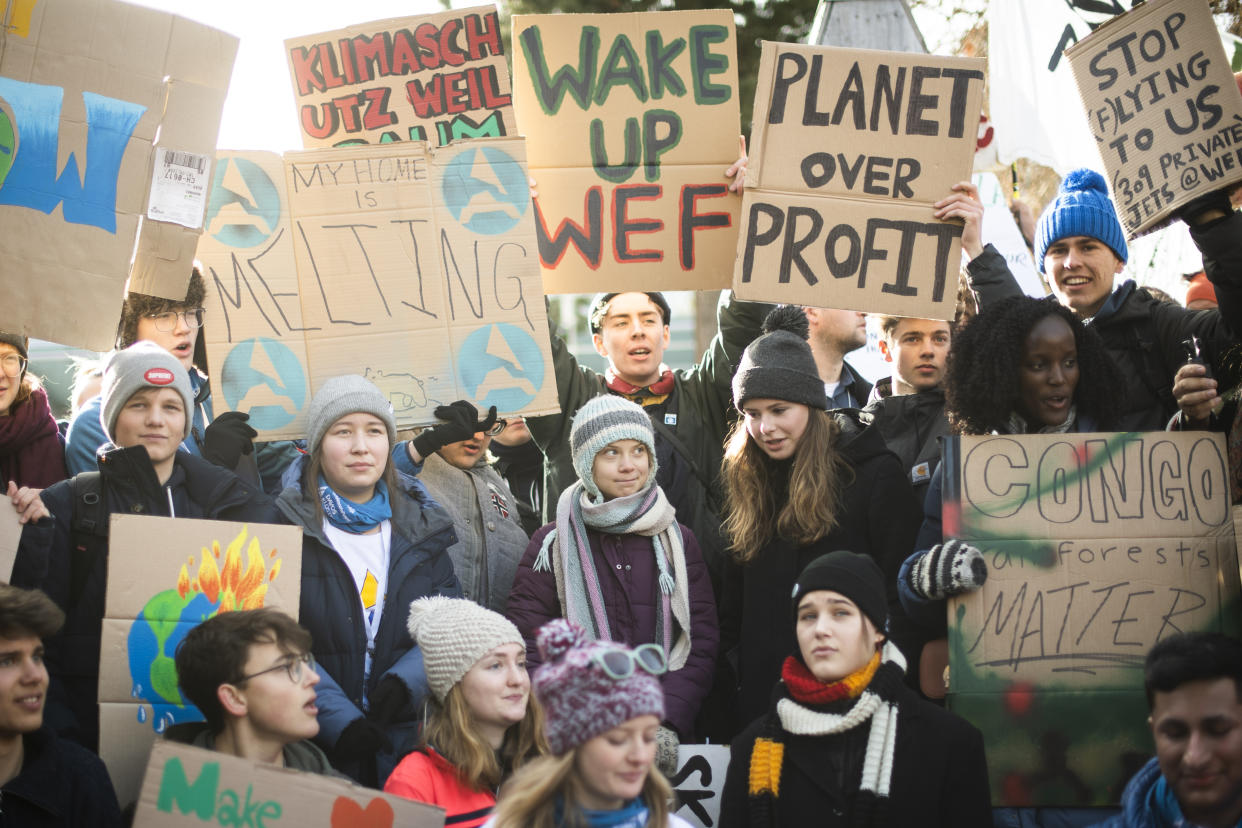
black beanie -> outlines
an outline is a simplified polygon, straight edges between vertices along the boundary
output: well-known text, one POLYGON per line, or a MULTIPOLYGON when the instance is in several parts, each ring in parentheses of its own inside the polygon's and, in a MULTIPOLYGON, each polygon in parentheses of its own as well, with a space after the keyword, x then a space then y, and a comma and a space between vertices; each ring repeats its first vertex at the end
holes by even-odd
POLYGON ((755 340, 745 349, 732 381, 734 406, 740 411, 745 400, 752 398, 776 399, 799 403, 826 411, 829 405, 824 385, 807 341, 808 325, 802 308, 793 304, 778 307, 768 314, 763 323, 764 335, 755 340))
POLYGON ((23 336, 0 331, 0 343, 7 344, 16 349, 23 360, 28 360, 28 338, 23 336))
POLYGON ((798 603, 807 593, 818 590, 828 590, 836 592, 853 601, 864 615, 869 618, 879 631, 885 631, 887 626, 887 596, 884 576, 875 560, 868 555, 839 550, 818 557, 806 566, 796 581, 792 596, 792 611, 796 619, 798 603))
MULTIPOLYGON (((613 292, 609 293, 597 293, 592 300, 588 313, 588 323, 592 334, 599 334, 602 321, 606 313, 607 304, 621 292, 613 292)), ((671 309, 662 292, 645 292, 661 313, 664 325, 670 324, 671 309)))

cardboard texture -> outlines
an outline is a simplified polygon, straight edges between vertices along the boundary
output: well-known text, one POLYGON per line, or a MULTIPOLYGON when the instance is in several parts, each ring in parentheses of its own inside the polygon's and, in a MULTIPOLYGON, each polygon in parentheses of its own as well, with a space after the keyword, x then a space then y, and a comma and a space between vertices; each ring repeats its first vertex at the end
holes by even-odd
POLYGON ((735 26, 730 10, 610 14, 518 15, 513 16, 514 104, 520 129, 527 138, 531 176, 537 180, 536 227, 546 290, 550 293, 646 290, 717 289, 727 287, 731 253, 736 240, 740 200, 728 192, 723 171, 738 158, 739 114, 735 26))
POLYGON ((201 713, 179 693, 173 659, 176 647, 194 625, 220 612, 275 606, 296 618, 299 608, 302 537, 298 527, 113 514, 110 527, 108 572, 100 667, 100 755, 107 766, 122 807, 136 798, 150 745, 171 724, 202 720, 201 713))
POLYGON ((10 581, 22 533, 22 526, 19 522, 16 509, 0 505, 0 582, 8 584, 10 581))
POLYGON ((516 134, 508 68, 495 5, 456 9, 435 14, 370 22, 335 31, 287 39, 285 43, 304 148, 315 148, 401 141, 426 141, 442 146, 457 138, 510 136, 516 134))
POLYGON ((1238 631, 1239 571, 1223 435, 1203 432, 956 437, 945 445, 944 537, 961 539, 981 549, 989 566, 989 579, 979 591, 949 601, 950 708, 984 730, 995 805, 1068 805, 1116 803, 1126 777, 1152 752, 1141 668, 1150 646, 1176 632, 1199 630, 1238 631))
POLYGON ((1193 198, 1242 180, 1242 102, 1209 5, 1181 0, 1151 0, 1105 23, 1087 37, 1065 50, 1108 178, 1119 217, 1129 239, 1156 227, 1193 198))
POLYGON ((962 223, 935 221, 932 204, 948 195, 953 184, 970 178, 982 95, 985 61, 978 59, 763 42, 756 90, 751 151, 732 284, 741 298, 938 319, 954 318, 962 223))
POLYGON ((296 825, 305 828, 442 828, 445 822, 443 809, 365 788, 344 780, 272 766, 193 747, 161 741, 152 749, 134 819, 135 828, 176 828, 183 825, 198 828, 205 823, 266 828, 278 825, 296 825))
POLYGON ((696 744, 681 744, 678 750, 678 770, 669 780, 674 790, 678 808, 674 813, 692 825, 701 828, 712 828, 720 822, 721 795, 729 762, 730 752, 728 745, 696 744))
POLYGON ((323 381, 344 373, 362 374, 377 384, 391 400, 398 428, 434 423, 434 407, 464 398, 509 415, 550 413, 558 409, 521 138, 475 139, 436 149, 418 142, 294 152, 282 159, 269 153, 220 153, 200 256, 205 268, 211 324, 204 328, 215 397, 231 410, 247 411, 262 439, 305 437, 304 409, 323 381))
POLYGON ((96 350, 111 349, 133 257, 131 291, 184 298, 199 230, 163 221, 144 220, 158 134, 160 148, 211 156, 237 47, 233 36, 169 14, 109 0, 42 0, 31 4, 17 3, 21 23, 0 35, 0 256, 9 285, 39 285, 0 310, 0 329, 96 350))

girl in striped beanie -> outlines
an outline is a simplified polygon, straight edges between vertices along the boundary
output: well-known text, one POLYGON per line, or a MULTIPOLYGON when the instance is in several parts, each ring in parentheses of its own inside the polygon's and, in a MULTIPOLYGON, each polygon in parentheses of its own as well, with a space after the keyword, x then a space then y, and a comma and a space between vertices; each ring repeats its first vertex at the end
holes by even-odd
POLYGON ((799 650, 785 660, 770 710, 734 740, 721 805, 721 828, 807 825, 812 814, 818 826, 931 826, 984 828, 992 824, 987 774, 981 733, 961 719, 921 699, 904 684, 905 659, 886 636, 887 601, 883 572, 870 556, 837 550, 813 560, 802 572, 794 586, 791 608, 799 650))

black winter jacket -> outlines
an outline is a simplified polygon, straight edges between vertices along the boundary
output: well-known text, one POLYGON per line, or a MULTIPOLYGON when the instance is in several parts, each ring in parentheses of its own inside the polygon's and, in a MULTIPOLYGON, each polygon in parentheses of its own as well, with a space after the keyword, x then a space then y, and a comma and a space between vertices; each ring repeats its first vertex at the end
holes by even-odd
MULTIPOLYGON (((985 753, 981 732, 960 718, 919 698, 911 689, 903 687, 898 698, 897 733, 888 803, 888 825, 927 828, 989 828, 993 825, 985 753)), ((829 828, 851 825, 848 794, 832 783, 829 768, 840 763, 842 750, 854 752, 845 765, 861 770, 868 726, 864 725, 842 734, 826 736, 799 736, 783 733, 784 750, 778 795, 775 799, 774 826, 797 828, 812 824, 829 828)), ((752 825, 748 792, 749 763, 755 741, 763 732, 763 718, 752 723, 732 744, 730 761, 721 800, 720 828, 739 828, 752 825)), ((783 627, 793 630, 792 620, 787 618, 783 627)))
POLYGON ((119 828, 123 823, 116 796, 106 768, 98 757, 75 743, 56 737, 49 726, 45 725, 38 730, 23 736, 23 765, 20 773, 0 789, 0 828, 119 828))
POLYGON ((795 580, 805 566, 819 556, 838 549, 871 555, 884 571, 889 594, 889 633, 910 663, 912 653, 907 651, 908 627, 896 593, 896 576, 901 563, 913 550, 923 511, 909 484, 906 471, 875 429, 867 427, 870 418, 854 408, 831 412, 842 431, 840 448, 855 478, 843 491, 838 525, 829 535, 807 546, 796 547, 781 538, 774 538, 749 564, 741 565, 731 560, 726 568, 724 586, 719 604, 721 621, 721 652, 737 672, 738 716, 734 731, 764 713, 785 656, 797 649, 790 598, 795 580))
POLYGON ((871 401, 864 410, 873 417, 872 427, 879 431, 889 449, 898 456, 921 504, 931 479, 941 460, 940 438, 950 434, 945 408, 944 390, 940 387, 912 394, 894 395, 886 393, 891 387, 890 381, 882 380, 874 388, 871 401))
MULTIPOLYGON (((43 589, 67 615, 61 631, 46 641, 46 663, 52 679, 44 719, 58 734, 97 751, 98 733, 97 695, 100 659, 100 643, 108 566, 107 526, 112 513, 267 523, 281 522, 271 498, 231 472, 185 452, 176 453, 174 469, 167 482, 161 486, 144 446, 113 448, 99 455, 102 528, 99 533, 74 533, 74 514, 84 507, 75 501, 72 478, 45 489, 41 496, 54 524, 50 537, 35 528, 24 530, 13 582, 18 586, 43 589), (45 571, 44 576, 21 583, 18 572, 45 571), (46 561, 45 566, 20 561, 25 556, 46 561), (86 549, 74 549, 84 539, 86 549)), ((170 552, 153 542, 150 555, 185 559, 180 551, 170 552)))

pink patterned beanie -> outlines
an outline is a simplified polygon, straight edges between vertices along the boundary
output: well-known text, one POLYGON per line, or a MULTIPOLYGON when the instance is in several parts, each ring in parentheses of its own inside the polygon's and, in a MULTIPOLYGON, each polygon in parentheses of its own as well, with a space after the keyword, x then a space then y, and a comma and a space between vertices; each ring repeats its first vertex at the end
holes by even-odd
POLYGON ((623 644, 606 641, 591 641, 582 626, 564 619, 556 619, 543 626, 537 634, 537 647, 544 662, 532 674, 533 691, 545 711, 547 740, 553 754, 562 755, 593 738, 641 715, 650 714, 662 720, 664 716, 663 692, 658 678, 636 666, 630 676, 615 680, 603 670, 596 660, 597 655, 612 650, 629 651, 623 644))

